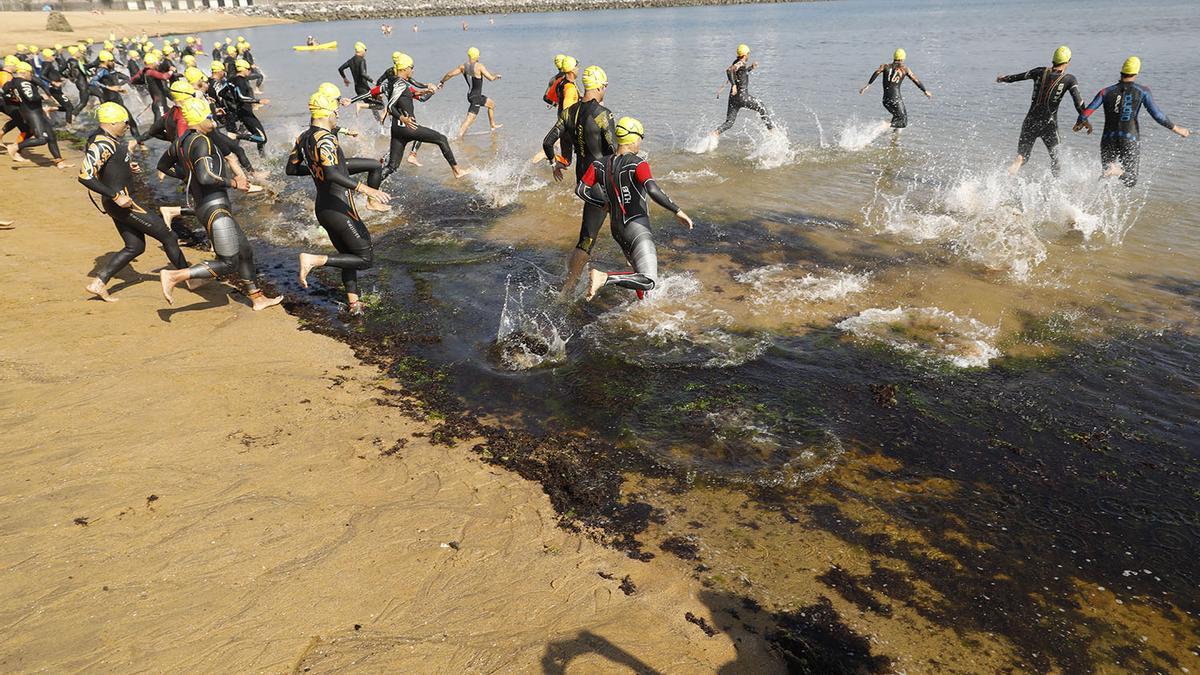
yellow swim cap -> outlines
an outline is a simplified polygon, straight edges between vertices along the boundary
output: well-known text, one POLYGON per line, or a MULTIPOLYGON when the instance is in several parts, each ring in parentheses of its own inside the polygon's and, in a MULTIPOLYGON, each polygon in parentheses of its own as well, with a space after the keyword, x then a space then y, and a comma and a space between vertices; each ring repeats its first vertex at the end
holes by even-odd
POLYGON ((156 65, 160 63, 160 55, 156 52, 152 52, 145 55, 145 62, 144 60, 146 66, 152 66, 156 65))
POLYGON ((554 62, 555 66, 560 72, 563 71, 563 63, 567 56, 563 54, 557 54, 554 58, 554 62))
POLYGON ((55 54, 54 50, 49 48, 42 49, 42 54, 43 58, 48 59, 52 59, 55 54))
POLYGON ((9 68, 16 68, 21 61, 19 58, 13 55, 9 55, 4 57, 4 67, 9 68))
POLYGON ((337 112, 338 105, 336 101, 325 96, 320 92, 316 92, 310 98, 308 104, 308 108, 313 119, 322 119, 330 117, 337 112))
POLYGON ((164 44, 161 51, 165 55, 170 55, 174 53, 174 48, 169 44, 164 44))
POLYGON ((324 82, 319 87, 317 93, 327 98, 336 100, 341 98, 341 91, 336 85, 330 82, 324 82))
POLYGON ((214 75, 218 72, 225 73, 225 68, 224 64, 220 61, 214 61, 211 65, 211 70, 214 75))
POLYGON ((186 55, 182 57, 182 61, 185 65, 192 66, 196 65, 196 58, 192 55, 186 55))
POLYGON ((224 39, 224 43, 227 44, 227 45, 232 43, 232 39, 228 37, 225 37, 224 39))
POLYGON ((567 73, 574 72, 577 68, 577 60, 573 57, 567 56, 561 61, 560 70, 563 73, 567 73))
POLYGON ((56 51, 60 51, 63 49, 63 45, 61 43, 57 43, 53 46, 56 51))
POLYGON ((365 52, 367 48, 363 42, 359 41, 354 44, 354 50, 357 52, 365 52))
POLYGON ((129 118, 129 112, 121 105, 114 102, 107 102, 100 105, 96 110, 96 115, 99 122, 103 124, 113 124, 127 121, 129 118))
POLYGON ((227 47, 226 51, 228 55, 233 56, 237 55, 238 51, 237 48, 231 45, 232 46, 227 47))
POLYGON ((190 67, 184 70, 184 77, 186 81, 194 87, 206 78, 202 70, 197 67, 190 67))
POLYGON ((412 58, 408 55, 404 53, 398 53, 393 55, 393 62, 396 69, 403 70, 412 67, 414 63, 412 58))
POLYGON ((237 59, 235 62, 235 67, 238 71, 245 70, 250 70, 251 66, 248 62, 242 59, 237 59))
POLYGON ((1130 56, 1124 63, 1121 70, 1121 75, 1136 75, 1140 73, 1141 65, 1141 61, 1139 57, 1135 56, 1130 56))
POLYGON ((192 85, 185 80, 177 80, 172 82, 169 88, 170 95, 173 101, 182 102, 194 97, 195 91, 192 85))
POLYGON ((102 44, 104 48, 110 50, 114 48, 114 45, 112 41, 106 41, 102 44))
POLYGON ((239 35, 238 37, 237 35, 237 42, 241 43, 246 41, 244 37, 239 35))
POLYGON ((470 47, 467 51, 467 55, 470 60, 477 60, 480 55, 480 51, 474 47, 470 47))
POLYGON ((1053 65, 1059 65, 1067 63, 1071 60, 1072 52, 1068 46, 1063 45, 1057 48, 1054 53, 1052 61, 1053 65))
POLYGON ((127 55, 129 59, 136 59, 140 58, 140 56, 139 52, 130 50, 127 55))
POLYGON ((625 145, 633 142, 634 135, 639 139, 644 138, 644 129, 642 123, 634 118, 626 116, 619 119, 615 128, 616 137, 619 145, 625 145))
POLYGON ((190 36, 186 38, 186 43, 189 44, 194 44, 197 40, 193 37, 190 36))
POLYGON ((211 109, 207 101, 201 98, 192 97, 181 103, 181 109, 186 123, 190 126, 196 126, 211 116, 211 109))
POLYGON ((750 47, 745 44, 739 44, 736 51, 738 57, 744 57, 750 53, 750 47))
POLYGON ((73 45, 67 46, 67 51, 69 55, 74 56, 78 55, 79 51, 79 48, 73 45))
POLYGON ((172 40, 174 44, 180 44, 180 39, 177 37, 172 40))
POLYGON ((897 48, 894 53, 893 58, 894 61, 904 61, 906 58, 906 51, 902 48, 897 48))
POLYGON ((102 63, 115 61, 112 53, 106 50, 101 50, 98 55, 98 60, 102 63))
POLYGON ((23 61, 19 61, 15 68, 17 73, 24 72, 33 72, 33 66, 27 62, 23 61))
POLYGON ((86 38, 86 42, 89 46, 90 45, 94 44, 95 40, 92 38, 86 38))
POLYGON ((593 65, 586 68, 582 74, 582 78, 585 91, 599 89, 607 85, 608 79, 604 70, 600 66, 593 65))
POLYGON ((394 51, 391 56, 393 63, 397 62, 403 55, 401 52, 397 51, 394 51))
POLYGON ((251 47, 250 43, 244 42, 237 45, 237 49, 239 53, 245 51, 249 51, 251 47))
POLYGON ((24 44, 17 44, 16 46, 16 50, 18 53, 25 52, 27 48, 28 47, 24 44))

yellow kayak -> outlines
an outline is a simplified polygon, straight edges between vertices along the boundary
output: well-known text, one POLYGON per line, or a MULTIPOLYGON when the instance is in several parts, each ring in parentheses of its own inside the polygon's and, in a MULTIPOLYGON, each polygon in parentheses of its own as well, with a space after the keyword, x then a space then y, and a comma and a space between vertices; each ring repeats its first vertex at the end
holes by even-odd
POLYGON ((297 51, 305 51, 328 50, 336 49, 338 45, 337 41, 308 46, 294 46, 293 49, 297 51))

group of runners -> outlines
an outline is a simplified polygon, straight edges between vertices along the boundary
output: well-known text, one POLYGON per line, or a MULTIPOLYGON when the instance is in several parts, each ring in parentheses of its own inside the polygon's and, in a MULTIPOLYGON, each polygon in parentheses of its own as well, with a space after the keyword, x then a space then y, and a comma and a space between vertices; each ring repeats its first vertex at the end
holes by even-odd
MULTIPOLYGON (((22 152, 45 145, 58 168, 68 167, 57 146, 51 112, 60 111, 68 124, 96 98, 98 127, 89 135, 78 181, 101 200, 99 208, 111 218, 125 246, 102 265, 86 290, 107 301, 115 300, 106 289, 109 279, 145 250, 146 236, 160 241, 172 267, 159 272, 166 301, 180 283, 193 288, 220 276, 237 276, 257 311, 280 303, 281 297, 269 298, 257 287, 253 248, 236 219, 229 190, 256 192, 251 161, 239 142, 254 143, 262 154, 269 136, 254 110, 269 103, 258 96, 264 77, 255 64, 249 43, 240 37, 216 42, 209 56, 198 37, 162 41, 112 37, 98 46, 93 40, 43 50, 23 45, 5 59, 1 78, 6 135, 16 129, 21 139, 5 146, 13 161, 28 161, 22 152), (187 207, 144 208, 131 197, 132 176, 142 170, 132 152, 152 137, 168 143, 156 166, 161 176, 177 179, 186 185, 187 207), (190 266, 171 224, 184 214, 196 218, 210 240, 216 259, 190 266), (131 86, 143 89, 152 122, 141 130, 123 97, 131 86), (68 81, 76 86, 78 103, 69 102, 63 88, 68 81), (197 66, 199 56, 210 57, 208 73, 197 66)), ((364 308, 356 274, 374 264, 371 236, 359 212, 354 193, 364 196, 367 209, 387 211, 390 198, 381 185, 405 161, 421 166, 416 153, 425 142, 438 147, 455 177, 465 176, 445 135, 418 123, 415 103, 425 101, 460 75, 466 83, 468 108, 457 138, 464 136, 484 109, 492 132, 497 129, 494 101, 483 94, 483 82, 501 79, 481 62, 478 48, 468 48, 465 61, 431 84, 414 79, 414 58, 398 50, 391 55, 391 65, 376 79, 368 75, 365 43, 357 42, 354 55, 337 69, 350 95, 331 82, 322 83, 308 98, 309 127, 297 137, 285 166, 287 176, 309 176, 316 186, 315 214, 337 253, 304 252, 299 255, 299 283, 306 288, 311 271, 323 265, 340 269, 350 314, 361 314, 364 308), (350 106, 372 110, 378 119, 390 118, 390 148, 385 159, 346 157, 340 141, 339 110, 350 106)), ((576 57, 560 54, 542 100, 555 108, 554 122, 533 161, 546 162, 558 182, 573 163, 576 195, 584 201, 578 240, 568 259, 563 293, 575 289, 606 219, 632 270, 619 272, 590 271, 586 294, 589 300, 606 285, 630 289, 640 298, 658 283, 657 256, 650 227, 649 204, 653 201, 690 229, 694 221, 661 190, 640 150, 647 129, 633 116, 618 117, 604 105, 609 77, 599 65, 582 67, 576 57)), ((1053 172, 1059 171, 1057 110, 1068 93, 1079 113, 1073 130, 1092 132, 1091 115, 1103 107, 1106 117, 1101 142, 1102 176, 1118 176, 1129 187, 1137 183, 1140 154, 1138 116, 1144 106, 1158 123, 1187 138, 1189 131, 1172 123, 1157 106, 1148 88, 1136 81, 1142 64, 1136 56, 1124 61, 1118 83, 1102 89, 1086 107, 1074 76, 1067 73, 1072 52, 1065 45, 1054 51, 1051 65, 997 78, 997 82, 1034 81, 1034 91, 1010 171, 1015 173, 1028 159, 1036 139, 1047 145, 1053 172)), ((750 76, 757 68, 748 45, 741 44, 726 72, 727 115, 714 136, 731 129, 742 108, 758 113, 769 132, 777 128, 769 108, 751 93, 750 76)), ((908 79, 928 97, 933 96, 908 65, 905 49, 896 49, 892 61, 875 68, 861 94, 882 78, 884 106, 896 131, 909 125, 900 85, 908 79)))

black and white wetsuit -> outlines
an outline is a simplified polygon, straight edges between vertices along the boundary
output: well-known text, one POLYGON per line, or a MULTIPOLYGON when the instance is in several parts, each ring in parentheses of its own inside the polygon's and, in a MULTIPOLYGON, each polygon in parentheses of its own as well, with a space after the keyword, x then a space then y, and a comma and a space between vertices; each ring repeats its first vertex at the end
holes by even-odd
POLYGON ((388 162, 385 167, 383 177, 388 177, 398 168, 403 159, 406 145, 412 141, 433 143, 439 147, 446 162, 453 168, 458 165, 446 135, 420 125, 413 129, 400 122, 400 117, 409 117, 415 120, 414 99, 425 101, 429 95, 420 92, 429 86, 410 79, 397 77, 392 86, 392 95, 388 104, 388 112, 391 117, 391 138, 388 162))
POLYGON ((27 129, 25 140, 18 144, 19 150, 46 145, 55 161, 62 159, 54 129, 44 109, 43 91, 51 95, 49 88, 40 80, 17 78, 5 85, 5 89, 15 92, 15 97, 19 102, 19 113, 24 119, 27 129))
POLYGON ((640 299, 645 292, 654 288, 658 276, 656 251, 649 227, 649 200, 653 201, 673 213, 678 213, 680 209, 659 187, 651 174, 649 164, 635 153, 608 156, 592 162, 577 185, 576 192, 586 203, 608 209, 613 236, 634 268, 632 272, 610 273, 606 285, 616 285, 636 291, 640 299))

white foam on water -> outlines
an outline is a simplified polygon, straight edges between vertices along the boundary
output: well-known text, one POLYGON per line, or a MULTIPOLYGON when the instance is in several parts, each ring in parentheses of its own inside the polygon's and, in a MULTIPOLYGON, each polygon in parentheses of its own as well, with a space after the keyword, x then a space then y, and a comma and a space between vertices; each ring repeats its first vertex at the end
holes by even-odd
POLYGON ((851 122, 837 133, 836 146, 843 150, 854 152, 864 149, 891 129, 891 124, 887 121, 862 122, 851 122))
POLYGON ((934 307, 914 308, 897 307, 893 309, 871 308, 838 323, 836 327, 857 337, 880 342, 900 351, 921 355, 963 368, 986 367, 992 359, 1000 356, 1001 352, 994 344, 998 329, 968 317, 960 317, 951 312, 934 307))
POLYGON ((687 142, 684 147, 689 152, 696 154, 704 154, 712 152, 718 148, 720 139, 719 135, 714 134, 711 130, 703 130, 695 133, 687 142))
POLYGON ((733 319, 728 313, 712 307, 704 297, 703 284, 689 273, 660 277, 655 289, 648 294, 646 300, 639 301, 629 292, 631 299, 604 313, 580 333, 597 348, 638 366, 664 366, 695 365, 712 368, 734 367, 750 361, 761 355, 770 344, 769 339, 759 334, 741 334, 732 329, 733 319))
POLYGON ((548 182, 532 172, 533 164, 511 157, 497 159, 488 163, 475 165, 467 178, 479 194, 485 198, 491 207, 497 208, 509 205, 516 201, 521 193, 536 191, 546 186, 548 182))
POLYGON ((843 270, 819 270, 807 273, 800 277, 793 276, 786 265, 778 264, 752 269, 734 276, 735 281, 751 286, 750 301, 756 313, 771 312, 798 313, 814 303, 832 302, 865 291, 869 285, 870 274, 843 270))
POLYGON ((687 184, 710 181, 717 184, 724 182, 726 179, 709 168, 703 168, 698 170, 688 171, 673 170, 666 174, 663 179, 672 183, 680 183, 687 184))
POLYGON ((1119 246, 1144 205, 1144 192, 1126 190, 1116 181, 1097 181, 1094 167, 1065 161, 1060 177, 1025 175, 1009 176, 1004 167, 995 167, 983 173, 957 171, 951 175, 936 175, 923 187, 909 187, 903 194, 886 194, 877 186, 875 196, 862 212, 868 226, 910 242, 942 241, 956 254, 994 270, 1005 271, 1018 281, 1028 281, 1050 253, 1046 243, 1062 236, 1068 229, 1080 232, 1087 243, 1119 246))
POLYGON ((788 137, 786 128, 782 126, 776 126, 774 130, 769 131, 752 127, 751 137, 756 137, 753 144, 753 151, 746 157, 761 169, 772 169, 793 163, 797 154, 788 137))
POLYGON ((566 345, 571 336, 564 337, 559 327, 563 322, 556 319, 552 302, 547 301, 546 286, 540 282, 529 286, 513 283, 510 276, 505 281, 505 295, 501 310, 493 352, 498 365, 509 371, 524 371, 540 367, 559 365, 566 361, 566 345))

